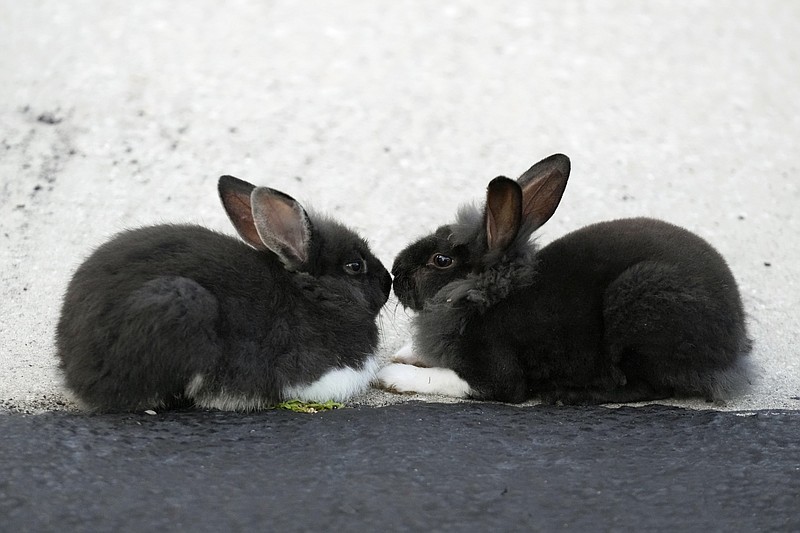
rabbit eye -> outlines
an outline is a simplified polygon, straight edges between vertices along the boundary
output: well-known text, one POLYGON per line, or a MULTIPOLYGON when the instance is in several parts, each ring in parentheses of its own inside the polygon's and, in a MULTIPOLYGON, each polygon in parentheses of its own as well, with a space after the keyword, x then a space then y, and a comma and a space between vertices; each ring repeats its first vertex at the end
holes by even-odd
POLYGON ((358 274, 366 272, 366 265, 365 261, 361 260, 358 260, 346 263, 344 266, 345 271, 350 274, 358 274))
POLYGON ((453 259, 449 256, 443 254, 437 253, 432 256, 429 262, 429 264, 439 269, 447 269, 453 265, 453 259))

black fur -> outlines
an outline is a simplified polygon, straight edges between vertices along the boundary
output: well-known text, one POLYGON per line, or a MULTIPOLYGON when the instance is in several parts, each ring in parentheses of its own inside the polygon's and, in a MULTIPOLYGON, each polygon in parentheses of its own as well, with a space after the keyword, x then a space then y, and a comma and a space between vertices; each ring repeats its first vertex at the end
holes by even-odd
MULTIPOLYGON (((488 208, 462 207, 456 222, 408 246, 397 257, 392 269, 395 293, 404 305, 420 312, 415 318, 415 351, 425 364, 451 368, 470 385, 475 398, 517 402, 538 396, 549 402, 580 403, 613 403, 661 399, 675 395, 698 395, 710 399, 721 399, 747 380, 743 358, 750 350, 742 304, 734 278, 722 256, 700 237, 666 222, 644 218, 624 219, 590 225, 569 234, 539 250, 530 240, 531 233, 548 219, 560 200, 570 168, 565 155, 555 155, 532 167, 517 183, 524 207, 531 194, 546 194, 545 206, 531 207, 518 225, 510 215, 505 219, 518 230, 512 243, 494 250, 489 242, 493 215, 488 208), (530 184, 536 179, 558 183, 562 189, 545 192, 530 184), (437 268, 437 253, 454 259, 451 267, 437 268)), ((498 184, 507 189, 513 181, 499 177, 490 184, 489 200, 498 184)), ((519 209, 510 202, 508 210, 519 209)))
MULTIPOLYGON (((66 292, 56 337, 57 352, 68 386, 87 407, 100 410, 133 410, 178 405, 186 400, 216 406, 214 398, 226 398, 229 408, 265 407, 280 401, 287 386, 310 384, 330 369, 345 367, 361 369, 379 341, 376 317, 389 294, 391 279, 384 267, 371 253, 365 241, 339 223, 323 217, 306 215, 310 233, 307 260, 290 272, 273 251, 255 249, 234 238, 195 225, 161 225, 125 231, 98 248, 76 271, 66 292), (346 272, 344 264, 364 260, 365 272, 346 272), (187 389, 197 375, 203 376, 202 384, 196 382, 187 399, 187 389)), ((246 200, 253 187, 232 178, 228 178, 229 188, 246 200)), ((292 198, 270 190, 276 199, 294 206, 292 198)))

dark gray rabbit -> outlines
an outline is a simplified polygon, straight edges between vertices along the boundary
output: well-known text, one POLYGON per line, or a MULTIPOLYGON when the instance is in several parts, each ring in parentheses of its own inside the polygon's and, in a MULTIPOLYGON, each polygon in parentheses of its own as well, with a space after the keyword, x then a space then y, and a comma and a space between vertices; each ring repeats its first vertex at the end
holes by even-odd
POLYGON ((750 350, 741 300, 734 277, 720 254, 699 236, 666 222, 641 217, 597 223, 573 232, 538 250, 529 237, 553 215, 566 187, 571 165, 567 157, 558 153, 534 165, 516 181, 500 176, 489 183, 485 207, 463 206, 455 222, 411 244, 398 255, 393 265, 394 291, 403 305, 417 311, 413 354, 407 349, 377 374, 382 387, 401 392, 413 391, 512 402, 538 397, 547 402, 598 403, 654 400, 679 395, 695 395, 718 400, 748 381, 744 357, 750 350))
POLYGON ((390 293, 391 277, 364 240, 348 228, 328 218, 307 213, 294 199, 278 191, 252 185, 228 175, 219 179, 219 193, 228 216, 245 242, 195 225, 160 225, 125 231, 103 244, 77 269, 67 289, 56 335, 57 354, 68 386, 86 408, 106 411, 131 410, 187 405, 230 410, 258 409, 292 398, 310 401, 343 400, 367 387, 378 367, 373 352, 378 341, 377 315, 390 293))

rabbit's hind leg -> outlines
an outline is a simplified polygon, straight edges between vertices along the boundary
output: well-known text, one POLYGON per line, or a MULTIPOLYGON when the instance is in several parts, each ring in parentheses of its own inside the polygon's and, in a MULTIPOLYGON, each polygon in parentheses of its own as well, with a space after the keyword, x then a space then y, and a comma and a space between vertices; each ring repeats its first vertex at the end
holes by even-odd
POLYGON ((189 278, 166 276, 153 279, 145 283, 127 298, 117 318, 119 322, 118 336, 106 358, 106 378, 95 393, 119 407, 128 410, 179 405, 202 383, 204 375, 211 370, 218 359, 221 349, 216 330, 219 313, 217 300, 210 292, 189 278))
POLYGON ((660 390, 673 389, 678 395, 699 395, 708 398, 714 397, 718 391, 717 374, 733 365, 740 354, 741 341, 738 337, 736 326, 726 319, 727 311, 725 302, 712 296, 705 279, 682 271, 678 266, 649 261, 634 265, 617 278, 606 290, 604 302, 604 346, 608 360, 619 366, 629 382, 643 381, 660 390))

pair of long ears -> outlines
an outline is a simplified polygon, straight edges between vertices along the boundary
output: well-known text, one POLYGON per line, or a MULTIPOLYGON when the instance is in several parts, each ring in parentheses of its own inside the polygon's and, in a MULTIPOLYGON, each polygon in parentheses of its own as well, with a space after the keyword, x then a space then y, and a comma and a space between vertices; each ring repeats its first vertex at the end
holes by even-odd
POLYGON ((276 254, 287 269, 295 270, 308 259, 311 234, 311 225, 305 211, 297 201, 282 192, 264 187, 258 187, 232 176, 225 175, 219 178, 218 189, 220 198, 229 218, 239 234, 248 244, 259 250, 269 250, 276 254))
POLYGON ((515 239, 524 222, 530 224, 532 230, 538 229, 551 218, 559 204, 565 190, 570 170, 570 162, 568 157, 562 154, 555 154, 534 165, 515 181, 503 176, 497 177, 488 184, 485 212, 486 239, 489 250, 502 250, 509 246, 515 239))

